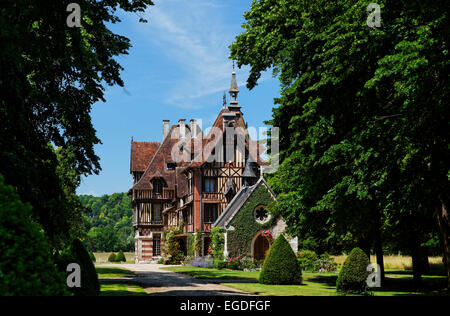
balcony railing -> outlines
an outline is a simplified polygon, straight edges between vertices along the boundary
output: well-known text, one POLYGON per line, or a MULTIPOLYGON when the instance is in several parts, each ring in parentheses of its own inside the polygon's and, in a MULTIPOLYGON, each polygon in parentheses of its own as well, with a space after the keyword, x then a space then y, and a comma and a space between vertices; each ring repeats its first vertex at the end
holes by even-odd
POLYGON ((211 200, 220 200, 220 197, 221 193, 216 193, 202 192, 202 199, 211 200))
POLYGON ((170 189, 164 188, 162 194, 159 194, 152 191, 154 190, 137 190, 133 191, 133 200, 138 199, 162 199, 171 200, 175 198, 175 193, 174 189, 170 189))

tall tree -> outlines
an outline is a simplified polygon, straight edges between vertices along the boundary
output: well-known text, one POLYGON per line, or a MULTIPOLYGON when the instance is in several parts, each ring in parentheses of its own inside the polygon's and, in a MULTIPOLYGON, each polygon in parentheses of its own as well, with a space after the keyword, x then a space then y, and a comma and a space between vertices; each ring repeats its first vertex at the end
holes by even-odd
MULTIPOLYGON (((272 68, 281 83, 281 97, 274 101, 278 106, 273 111, 272 125, 283 127, 280 134, 280 155, 282 162, 279 172, 271 179, 271 183, 280 194, 281 207, 289 224, 300 234, 304 230, 323 230, 323 226, 312 227, 315 223, 322 224, 333 234, 351 233, 365 250, 375 243, 378 250, 377 255, 382 257, 381 240, 383 227, 393 225, 407 235, 411 232, 419 238, 412 238, 409 248, 413 254, 425 229, 437 229, 437 225, 431 228, 425 227, 423 219, 437 219, 440 227, 445 263, 450 261, 448 199, 450 188, 449 113, 447 104, 449 81, 449 23, 444 1, 378 1, 381 7, 381 27, 370 27, 367 23, 369 1, 254 0, 250 9, 245 15, 244 31, 231 46, 231 58, 237 60, 239 66, 251 65, 247 86, 251 89, 256 85, 262 71, 272 68)), ((450 283, 450 268, 447 263, 448 279, 450 283)))
POLYGON ((142 12, 153 2, 149 0, 83 0, 77 1, 81 9, 81 27, 71 27, 66 23, 70 12, 65 11, 71 1, 51 0, 34 1, 30 0, 2 1, 0 9, 0 87, 2 92, 0 96, 0 171, 5 177, 5 182, 16 187, 23 201, 30 202, 33 207, 34 218, 38 220, 55 246, 67 242, 69 227, 66 217, 61 214, 60 207, 64 205, 66 196, 56 170, 58 162, 52 146, 68 150, 73 157, 74 169, 77 175, 96 173, 100 170, 99 158, 94 152, 94 145, 100 143, 91 122, 90 113, 92 105, 99 100, 104 101, 104 85, 123 85, 120 75, 121 67, 115 58, 128 52, 131 45, 128 39, 111 31, 109 25, 120 22, 117 10, 137 13, 142 12))

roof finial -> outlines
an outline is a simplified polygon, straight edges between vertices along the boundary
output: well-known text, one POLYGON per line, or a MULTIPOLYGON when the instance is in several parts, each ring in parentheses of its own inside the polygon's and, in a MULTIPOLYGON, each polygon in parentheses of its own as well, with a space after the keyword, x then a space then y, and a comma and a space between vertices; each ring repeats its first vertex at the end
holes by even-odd
POLYGON ((233 70, 235 70, 235 61, 233 59, 233 70))
POLYGON ((223 97, 223 109, 227 108, 226 107, 226 102, 227 104, 226 97, 226 92, 224 92, 223 97))

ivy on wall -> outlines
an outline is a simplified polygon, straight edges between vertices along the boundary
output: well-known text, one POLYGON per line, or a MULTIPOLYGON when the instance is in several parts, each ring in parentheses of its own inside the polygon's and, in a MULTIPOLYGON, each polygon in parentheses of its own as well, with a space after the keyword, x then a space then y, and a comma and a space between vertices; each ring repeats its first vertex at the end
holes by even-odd
POLYGON ((254 211, 257 206, 262 205, 268 206, 275 202, 274 201, 271 195, 263 183, 261 183, 252 193, 248 199, 241 208, 241 210, 236 214, 231 223, 235 230, 228 231, 227 238, 227 246, 230 258, 231 257, 251 255, 251 245, 253 237, 261 230, 271 227, 275 224, 278 216, 276 214, 270 213, 270 218, 267 223, 261 224, 256 221, 254 217, 254 211))
POLYGON ((192 257, 196 256, 195 255, 195 234, 191 233, 188 233, 187 236, 186 244, 187 256, 192 257))
POLYGON ((212 227, 211 232, 211 243, 210 247, 212 251, 212 255, 215 259, 219 260, 223 260, 224 258, 224 232, 222 228, 218 227, 212 227))

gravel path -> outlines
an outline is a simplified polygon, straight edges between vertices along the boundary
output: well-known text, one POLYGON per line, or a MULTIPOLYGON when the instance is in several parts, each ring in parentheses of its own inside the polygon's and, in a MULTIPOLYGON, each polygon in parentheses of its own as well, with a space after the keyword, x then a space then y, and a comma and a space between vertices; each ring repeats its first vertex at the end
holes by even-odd
MULTIPOLYGON (((138 276, 134 278, 109 278, 115 282, 136 283, 143 287, 146 292, 151 295, 170 296, 212 296, 251 295, 245 292, 218 284, 226 282, 243 282, 236 280, 217 280, 199 279, 173 272, 161 269, 165 265, 155 264, 102 264, 101 266, 110 266, 124 268, 134 272, 138 276)), ((108 282, 108 279, 103 278, 101 282, 108 282)))

